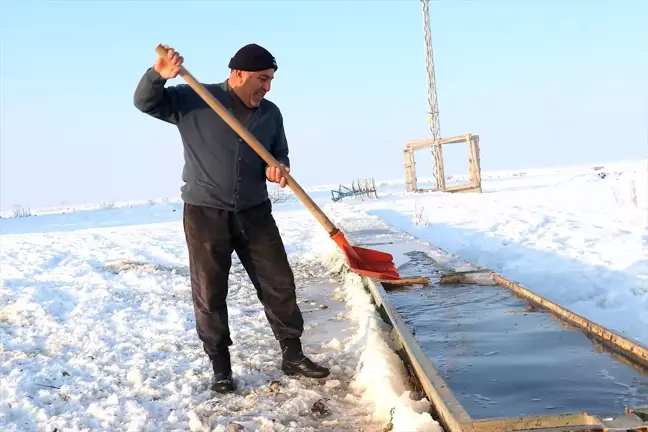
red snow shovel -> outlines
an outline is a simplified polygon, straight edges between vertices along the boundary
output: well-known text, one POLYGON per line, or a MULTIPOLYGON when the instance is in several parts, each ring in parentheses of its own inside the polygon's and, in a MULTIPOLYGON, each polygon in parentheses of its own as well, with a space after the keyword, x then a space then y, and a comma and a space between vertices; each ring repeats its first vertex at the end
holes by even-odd
MULTIPOLYGON (((401 279, 395 265, 391 254, 361 247, 352 246, 341 232, 284 168, 280 164, 236 118, 200 83, 181 65, 179 74, 196 93, 266 162, 270 166, 279 168, 288 185, 326 230, 330 236, 346 255, 351 270, 358 274, 377 279, 390 280, 397 280, 401 279)), ((168 57, 168 50, 159 44, 155 50, 157 54, 164 57, 168 57)))

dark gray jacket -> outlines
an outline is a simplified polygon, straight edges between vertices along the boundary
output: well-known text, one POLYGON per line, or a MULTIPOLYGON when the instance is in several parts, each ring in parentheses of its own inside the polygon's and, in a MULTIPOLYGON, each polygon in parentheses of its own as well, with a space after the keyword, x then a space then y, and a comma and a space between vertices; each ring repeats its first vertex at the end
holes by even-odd
MULTIPOLYGON (((181 198, 190 204, 207 206, 236 211, 251 207, 268 199, 265 171, 266 164, 243 139, 239 137, 201 98, 188 84, 165 87, 166 81, 151 67, 145 72, 134 93, 134 104, 141 111, 163 121, 176 125, 180 133, 184 148, 184 166, 182 177, 185 184, 181 189, 181 198)), ((280 111, 274 103, 264 99, 249 121, 247 128, 276 159, 289 167, 288 147, 280 111)), ((207 90, 231 112, 232 106, 226 82, 218 84, 206 84, 207 90)))

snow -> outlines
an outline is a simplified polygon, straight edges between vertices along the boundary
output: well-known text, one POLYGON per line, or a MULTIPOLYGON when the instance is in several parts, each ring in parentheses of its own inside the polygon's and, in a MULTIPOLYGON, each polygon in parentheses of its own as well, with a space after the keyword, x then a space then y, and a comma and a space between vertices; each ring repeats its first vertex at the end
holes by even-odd
MULTIPOLYGON (((237 430, 299 431, 322 430, 338 431, 379 430, 389 424, 393 431, 441 431, 429 414, 429 401, 409 389, 405 368, 392 348, 387 327, 380 319, 360 278, 346 269, 344 257, 302 204, 294 200, 275 206, 275 214, 298 281, 298 297, 306 322, 304 350, 315 360, 331 368, 331 375, 323 380, 284 377, 279 370, 279 351, 253 288, 237 258, 233 261, 229 298, 234 371, 239 391, 215 398, 208 389, 211 371, 194 328, 180 200, 119 203, 113 208, 70 206, 57 209, 31 209, 32 217, 0 219, 0 342, 0 431, 157 430, 237 430)), ((402 182, 377 180, 379 199, 348 198, 332 204, 327 187, 311 188, 312 196, 341 227, 391 225, 477 265, 488 267, 583 316, 647 345, 648 337, 648 167, 645 161, 589 166, 483 173, 484 194, 404 193, 402 182)), ((399 266, 408 260, 403 251, 394 255, 399 266)))
MULTIPOLYGON (((363 287, 362 279, 354 273, 345 272, 345 281, 343 287, 345 301, 351 309, 351 313, 358 324, 358 330, 349 344, 350 349, 361 352, 359 360, 357 373, 350 388, 362 394, 362 399, 371 404, 373 417, 382 424, 391 423, 393 431, 421 431, 438 432, 442 430, 438 423, 432 419, 429 413, 430 405, 429 400, 415 397, 406 385, 407 377, 405 369, 400 359, 387 342, 389 330, 377 314, 372 303, 370 294, 363 287)), ((343 269, 344 259, 339 250, 335 249, 332 242, 320 234, 320 253, 331 269, 338 270, 343 269)))
POLYGON ((467 193, 447 194, 439 193, 405 194, 395 188, 379 191, 380 200, 347 200, 344 211, 359 218, 376 217, 407 233, 437 246, 478 266, 487 267, 578 314, 648 346, 648 162, 642 161, 602 165, 602 169, 593 170, 591 166, 524 171, 483 175, 484 189, 483 194, 467 193))
POLYGON ((239 390, 234 394, 214 398, 208 387, 212 373, 195 331, 180 202, 160 202, 153 205, 129 203, 113 209, 80 211, 1 220, 0 356, 0 429, 4 431, 161 430, 223 431, 238 425, 246 430, 298 431, 331 430, 339 431, 380 430, 391 419, 390 410, 394 406, 393 430, 438 431, 438 426, 425 411, 427 402, 410 400, 403 366, 386 344, 387 335, 357 276, 346 271, 343 258, 309 212, 292 203, 276 206, 275 213, 298 283, 298 297, 306 322, 304 349, 313 359, 331 368, 331 375, 323 380, 285 377, 279 370, 280 354, 254 290, 238 259, 234 258, 228 299, 233 343, 233 369, 239 390))

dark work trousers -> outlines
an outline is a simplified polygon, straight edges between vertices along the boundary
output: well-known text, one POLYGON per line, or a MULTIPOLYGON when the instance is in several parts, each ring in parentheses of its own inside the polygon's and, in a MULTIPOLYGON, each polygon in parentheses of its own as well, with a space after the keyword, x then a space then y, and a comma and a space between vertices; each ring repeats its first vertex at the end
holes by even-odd
POLYGON ((232 256, 235 251, 248 274, 264 307, 267 319, 277 340, 300 338, 303 331, 303 318, 296 301, 295 281, 279 231, 271 211, 271 204, 268 200, 259 205, 239 212, 185 204, 183 216, 184 229, 188 248, 193 303, 195 312, 197 332, 207 354, 212 357, 231 345, 227 306, 228 281, 232 256))

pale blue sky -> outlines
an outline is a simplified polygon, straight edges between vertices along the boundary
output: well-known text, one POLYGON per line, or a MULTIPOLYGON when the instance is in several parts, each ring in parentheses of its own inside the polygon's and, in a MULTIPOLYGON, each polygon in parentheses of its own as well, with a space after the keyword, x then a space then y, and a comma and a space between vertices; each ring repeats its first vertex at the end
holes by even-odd
MULTIPOLYGON (((132 104, 132 94, 143 72, 154 62, 156 43, 169 43, 184 55, 187 68, 202 82, 218 82, 226 79, 228 60, 240 46, 255 41, 275 54, 279 67, 269 99, 277 103, 284 113, 295 178, 303 185, 348 182, 358 177, 403 178, 402 149, 406 140, 428 138, 427 105, 421 5, 418 0, 380 1, 165 1, 67 1, 5 0, 0 4, 1 60, 0 196, 2 207, 47 205, 178 196, 183 153, 177 129, 138 112, 132 104)), ((430 3, 442 132, 443 137, 468 132, 480 134, 483 170, 511 169, 643 158, 648 156, 648 2, 638 0, 444 1, 430 3)), ((467 173, 465 148, 446 150, 446 173, 467 173)), ((417 156, 419 174, 430 175, 425 156, 417 156)))

